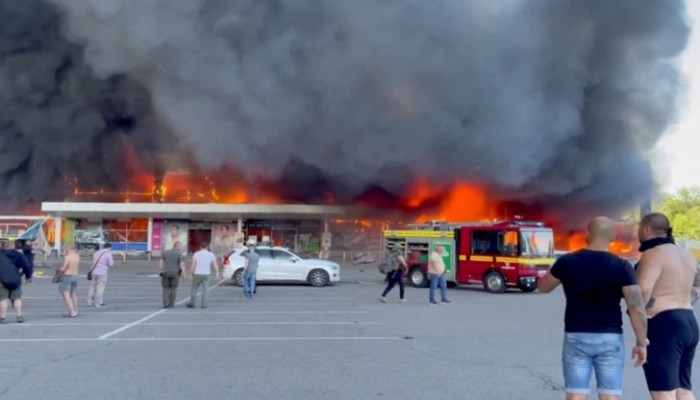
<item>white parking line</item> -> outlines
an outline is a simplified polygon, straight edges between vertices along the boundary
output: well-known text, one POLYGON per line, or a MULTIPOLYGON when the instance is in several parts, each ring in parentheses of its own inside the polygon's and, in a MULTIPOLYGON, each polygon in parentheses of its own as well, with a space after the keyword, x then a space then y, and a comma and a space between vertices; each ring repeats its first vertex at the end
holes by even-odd
MULTIPOLYGON (((295 321, 273 322, 263 322, 257 321, 255 322, 156 322, 152 323, 146 322, 140 324, 140 326, 230 326, 254 326, 277 325, 366 325, 383 325, 383 322, 341 321, 321 321, 317 322, 311 321, 295 321)), ((16 327, 39 326, 45 327, 50 326, 62 327, 71 326, 116 326, 123 325, 123 323, 97 322, 93 323, 89 322, 86 323, 79 322, 75 323, 31 323, 17 324, 16 327)))
MULTIPOLYGON (((186 315, 196 315, 219 314, 296 314, 367 314, 369 311, 352 311, 344 310, 322 311, 269 311, 265 310, 257 311, 213 311, 197 310, 196 313, 191 311, 174 311, 171 309, 167 314, 186 315)), ((139 315, 152 313, 152 311, 108 311, 90 311, 80 312, 79 315, 139 315)), ((26 315, 59 315, 60 311, 55 312, 30 312, 24 314, 26 315)), ((8 313, 8 315, 16 315, 13 313, 8 313)))
MULTIPOLYGON (((154 295, 155 296, 108 296, 107 299, 110 300, 114 299, 115 300, 127 300, 131 299, 138 300, 158 300, 162 301, 162 297, 154 295)), ((54 296, 39 297, 29 296, 23 296, 21 300, 60 300, 60 297, 54 296)))
MULTIPOLYGON (((162 309, 160 310, 148 315, 147 316, 132 323, 125 325, 122 327, 113 331, 107 333, 99 337, 98 340, 104 340, 129 329, 153 318, 163 313, 169 309, 162 309)), ((225 281, 222 280, 207 289, 208 293, 225 281)), ((174 304, 177 306, 183 304, 190 299, 184 299, 174 304)))
MULTIPOLYGON (((215 311, 197 312, 197 314, 266 314, 336 314, 340 313, 347 314, 368 314, 368 311, 335 310, 331 311, 327 310, 321 311, 313 311, 315 310, 307 311, 284 311, 286 310, 272 311, 263 310, 259 311, 215 311)), ((190 314, 190 313, 183 311, 173 311, 168 314, 190 314)))
POLYGON ((0 339, 0 343, 11 342, 93 342, 105 341, 118 342, 158 342, 197 341, 298 341, 381 341, 400 340, 405 338, 400 337, 386 336, 377 336, 373 337, 369 336, 331 337, 324 337, 195 337, 173 338, 161 338, 155 337, 145 338, 107 338, 103 339, 97 338, 42 338, 10 339, 0 339))

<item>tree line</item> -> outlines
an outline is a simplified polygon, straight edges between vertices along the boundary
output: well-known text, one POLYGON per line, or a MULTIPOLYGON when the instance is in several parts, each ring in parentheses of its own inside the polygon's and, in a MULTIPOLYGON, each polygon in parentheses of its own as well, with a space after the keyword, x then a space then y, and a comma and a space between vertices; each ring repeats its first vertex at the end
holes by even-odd
POLYGON ((674 232, 674 236, 680 239, 685 239, 700 240, 700 187, 689 187, 683 188, 672 194, 666 194, 661 197, 655 206, 653 210, 665 213, 669 218, 674 232))

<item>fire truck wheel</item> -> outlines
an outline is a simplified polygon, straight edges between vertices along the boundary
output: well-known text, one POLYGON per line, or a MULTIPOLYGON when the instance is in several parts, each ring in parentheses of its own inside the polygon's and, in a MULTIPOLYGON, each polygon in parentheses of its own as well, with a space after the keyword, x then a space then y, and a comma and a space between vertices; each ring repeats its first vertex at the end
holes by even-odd
POLYGON ((327 285, 330 279, 328 273, 321 269, 314 269, 309 273, 308 277, 308 281, 312 287, 322 287, 327 285))
POLYGON ((419 266, 415 266, 410 269, 408 276, 410 282, 413 287, 420 288, 427 287, 429 282, 428 281, 427 276, 424 270, 419 266))
POLYGON ((242 268, 235 271, 232 277, 232 281, 235 285, 243 287, 244 283, 244 277, 243 270, 242 268))
POLYGON ((495 293, 504 293, 507 289, 505 280, 502 274, 496 271, 493 271, 486 274, 484 278, 484 287, 488 292, 495 293))

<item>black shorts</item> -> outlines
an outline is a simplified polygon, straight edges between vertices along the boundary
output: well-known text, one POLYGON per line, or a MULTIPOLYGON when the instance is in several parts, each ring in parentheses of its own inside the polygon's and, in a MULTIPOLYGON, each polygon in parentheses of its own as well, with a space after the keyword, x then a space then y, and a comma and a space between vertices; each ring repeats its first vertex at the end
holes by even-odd
POLYGON ((648 338, 650 342, 648 349, 647 362, 643 367, 649 391, 671 391, 680 388, 692 390, 691 377, 693 361, 700 334, 694 311, 689 309, 674 309, 661 312, 648 321, 648 338))

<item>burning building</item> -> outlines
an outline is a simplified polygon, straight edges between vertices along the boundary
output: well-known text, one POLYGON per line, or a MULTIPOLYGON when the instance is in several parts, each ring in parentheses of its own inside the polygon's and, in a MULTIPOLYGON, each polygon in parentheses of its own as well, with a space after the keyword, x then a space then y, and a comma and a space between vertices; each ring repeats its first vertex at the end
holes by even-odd
MULTIPOLYGON (((646 156, 676 116, 683 88, 675 58, 684 50, 689 31, 684 1, 626 0, 616 2, 575 0, 511 1, 495 6, 493 1, 406 2, 283 0, 160 0, 144 2, 108 2, 92 0, 28 0, 0 3, 0 49, 0 182, 2 203, 81 202, 145 204, 303 204, 373 207, 381 217, 397 209, 412 219, 434 216, 445 219, 500 219, 513 215, 552 220, 568 232, 594 213, 613 216, 638 203, 655 188, 646 156)), ((130 229, 120 216, 114 230, 149 232, 148 224, 130 229)))

